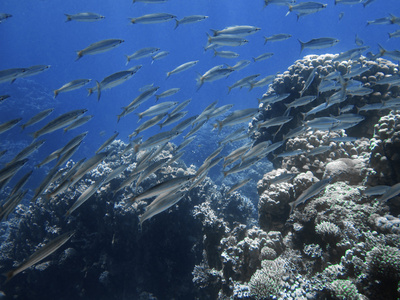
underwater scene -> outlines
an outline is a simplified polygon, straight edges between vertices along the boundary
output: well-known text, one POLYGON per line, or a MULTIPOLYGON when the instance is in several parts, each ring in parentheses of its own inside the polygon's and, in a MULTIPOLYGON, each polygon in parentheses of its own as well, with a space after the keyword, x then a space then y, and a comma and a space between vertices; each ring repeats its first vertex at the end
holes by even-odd
POLYGON ((279 300, 350 299, 390 300, 400 298, 400 4, 398 0, 235 0, 135 0, 131 1, 99 0, 2 0, 0 8, 0 300, 141 299, 275 299, 279 300))

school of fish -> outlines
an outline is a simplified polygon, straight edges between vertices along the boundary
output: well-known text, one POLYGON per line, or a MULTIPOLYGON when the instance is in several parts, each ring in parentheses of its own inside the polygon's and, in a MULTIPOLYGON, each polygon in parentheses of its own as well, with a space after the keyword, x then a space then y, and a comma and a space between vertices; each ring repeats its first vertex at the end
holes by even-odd
MULTIPOLYGON (((136 153, 135 168, 114 192, 114 195, 123 189, 129 188, 136 191, 145 178, 182 157, 182 149, 195 139, 195 134, 206 122, 212 122, 216 133, 224 128, 237 125, 246 125, 263 109, 269 105, 286 99, 290 94, 260 95, 258 107, 233 110, 233 104, 218 105, 217 101, 212 102, 198 115, 192 115, 183 109, 192 101, 161 101, 180 92, 180 87, 173 87, 158 94, 159 86, 149 85, 143 87, 130 103, 123 107, 121 112, 116 118, 116 122, 134 112, 138 117, 140 123, 132 127, 131 141, 121 155, 129 151, 136 153), (166 145, 180 135, 184 137, 171 158, 156 159, 166 145), (144 131, 157 124, 162 131, 142 141, 138 136, 144 131), (140 105, 153 99, 155 103, 145 110, 140 110, 140 105), (173 124, 170 130, 163 129, 173 124)), ((209 170, 223 161, 223 175, 227 176, 247 169, 277 149, 284 146, 286 140, 311 129, 332 131, 349 128, 356 125, 363 120, 362 111, 385 108, 396 109, 400 107, 400 99, 393 99, 371 107, 359 107, 357 115, 344 112, 337 116, 313 118, 309 117, 337 103, 345 102, 347 95, 365 95, 373 92, 352 78, 366 71, 367 67, 355 64, 347 75, 334 72, 327 75, 318 87, 318 92, 335 91, 328 101, 315 107, 303 115, 304 122, 299 128, 294 128, 279 141, 267 141, 254 145, 250 137, 252 132, 244 127, 240 128, 225 136, 221 135, 219 146, 207 157, 194 175, 175 178, 161 182, 144 191, 124 200, 127 206, 144 199, 154 198, 139 219, 140 224, 174 205, 205 178, 209 170), (245 140, 249 141, 223 158, 220 154, 226 144, 245 140)), ((47 134, 61 129, 65 132, 80 127, 92 119, 93 115, 86 115, 87 109, 76 109, 51 118, 54 108, 47 108, 23 123, 21 118, 0 121, 0 134, 20 125, 25 135, 30 126, 41 122, 44 126, 30 134, 33 142, 22 150, 0 170, 0 188, 4 190, 21 169, 26 172, 12 188, 7 198, 0 201, 0 220, 5 221, 28 192, 23 188, 35 171, 24 168, 31 154, 39 150, 46 141, 43 137, 47 134)), ((106 148, 118 137, 118 132, 109 137, 89 159, 79 161, 63 176, 65 164, 79 149, 88 132, 84 131, 47 156, 36 168, 57 161, 53 167, 35 190, 32 202, 41 197, 47 201, 77 184, 86 174, 97 167, 111 153, 106 148), (56 187, 49 190, 51 184, 56 187)), ((204 36, 205 51, 211 50, 215 56, 232 59, 240 56, 231 48, 245 46, 249 42, 246 37, 260 32, 262 28, 255 25, 233 25, 212 30, 204 36)), ((97 94, 98 101, 106 90, 115 88, 135 76, 140 76, 141 64, 116 72, 100 80, 85 78, 76 79, 54 88, 54 97, 93 84, 88 90, 88 95, 97 94)), ((196 77, 197 91, 205 84, 229 77, 232 72, 237 72, 253 63, 273 58, 274 53, 266 52, 248 60, 239 60, 232 67, 226 64, 214 66, 196 77)), ((205 15, 192 15, 179 18, 171 13, 152 13, 128 19, 132 26, 137 26, 175 21, 175 29, 199 22, 205 22, 210 18, 205 15)), ((281 116, 258 123, 255 129, 276 127, 277 131, 294 117, 290 115, 291 109, 309 104, 316 100, 318 95, 303 95, 314 79, 315 72, 311 72, 298 98, 293 102, 286 104, 287 109, 281 116)), ((49 242, 34 253, 16 268, 7 273, 7 280, 42 260, 62 246, 73 236, 73 232, 67 232, 49 242)), ((299 19, 329 8, 330 3, 308 2, 298 3, 294 0, 264 0, 259 3, 268 9, 273 5, 288 6, 287 14, 295 13, 299 19)), ((130 165, 122 164, 117 168, 88 187, 65 214, 65 218, 76 212, 98 189, 123 173, 130 165)), ((37 65, 28 67, 0 70, 0 84, 9 84, 19 79, 36 75, 49 69, 50 65, 37 65)), ((94 42, 77 51, 76 60, 84 60, 86 55, 95 55, 110 51, 124 43, 124 39, 112 38, 94 42)), ((240 79, 228 87, 227 93, 232 93, 234 89, 266 87, 273 82, 275 75, 268 75, 262 79, 259 73, 240 79)), ((140 49, 126 56, 126 64, 150 56, 153 61, 167 59, 169 52, 156 47, 140 49)), ((302 193, 290 206, 290 213, 300 204, 321 192, 330 183, 331 177, 316 183, 302 193)), ((340 42, 336 37, 317 37, 307 41, 299 41, 301 53, 304 49, 322 49, 331 47, 340 42)), ((99 22, 106 17, 89 11, 73 14, 65 14, 66 22, 99 22)), ((355 60, 369 49, 357 35, 357 47, 338 54, 335 60, 355 60)), ((400 193, 400 185, 381 187, 364 191, 373 195, 381 195, 381 201, 386 201, 400 193)), ((166 78, 193 68, 202 62, 200 58, 174 66, 165 74, 166 78)), ((380 46, 380 52, 365 54, 371 59, 384 56, 395 61, 400 60, 400 50, 388 50, 380 46)), ((394 24, 400 25, 400 18, 390 14, 380 19, 370 21, 365 25, 394 24)), ((259 36, 267 44, 293 38, 289 33, 278 33, 268 37, 259 36)), ((335 0, 333 5, 354 5, 361 4, 366 7, 372 4, 375 0, 335 0)), ((375 84, 385 84, 400 86, 400 76, 385 77, 375 84)), ((292 179, 295 174, 284 174, 269 183, 274 184, 292 179)), ((227 193, 229 194, 247 184, 250 178, 237 182, 227 193)), ((295 151, 279 153, 276 157, 288 157, 306 152, 300 149, 295 151)), ((0 22, 12 22, 12 15, 0 12, 0 22)), ((140 2, 152 4, 162 3, 168 0, 133 0, 133 4, 140 2)), ((389 38, 400 38, 400 29, 389 34, 389 38)), ((0 104, 8 99, 13 95, 0 95, 0 104)), ((314 155, 330 149, 321 148, 308 155, 314 155)), ((0 156, 4 155, 7 150, 1 148, 0 156)))

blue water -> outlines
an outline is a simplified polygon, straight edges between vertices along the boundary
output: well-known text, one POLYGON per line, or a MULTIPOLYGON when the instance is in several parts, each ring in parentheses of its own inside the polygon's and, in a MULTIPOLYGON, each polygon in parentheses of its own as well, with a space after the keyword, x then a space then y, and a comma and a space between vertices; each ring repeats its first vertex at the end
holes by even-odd
MULTIPOLYGON (((187 117, 198 114, 209 104, 218 99, 218 106, 233 102, 235 110, 257 106, 257 100, 268 88, 256 88, 250 92, 245 89, 233 89, 229 95, 227 86, 246 76, 259 73, 261 78, 268 75, 283 72, 296 60, 308 54, 338 53, 356 47, 354 40, 356 33, 375 54, 378 50, 378 43, 390 50, 399 49, 399 39, 388 39, 387 33, 399 29, 398 25, 366 25, 367 21, 388 16, 388 12, 400 15, 398 0, 377 1, 365 8, 361 5, 334 5, 333 0, 323 1, 328 4, 327 8, 317 13, 297 19, 294 12, 285 17, 287 7, 273 5, 263 8, 263 1, 240 0, 196 1, 171 0, 161 4, 132 3, 128 1, 24 1, 9 0, 0 2, 0 11, 14 15, 0 24, 1 53, 0 70, 42 64, 51 65, 50 69, 38 75, 16 80, 14 84, 0 83, 0 95, 8 94, 12 97, 0 104, 0 123, 22 116, 24 122, 43 109, 55 107, 53 114, 45 120, 21 132, 18 126, 1 135, 1 149, 9 149, 8 153, 1 158, 0 162, 5 163, 32 141, 27 133, 35 131, 57 116, 73 109, 86 108, 94 117, 90 122, 79 128, 63 134, 60 130, 44 136, 46 143, 40 150, 31 156, 27 168, 31 167, 79 133, 87 130, 89 133, 79 151, 73 156, 74 160, 92 156, 95 150, 115 131, 120 132, 119 138, 127 143, 128 135, 137 127, 138 117, 133 113, 125 117, 117 124, 117 114, 138 95, 142 86, 150 84, 160 86, 159 93, 173 87, 181 88, 179 93, 162 101, 183 101, 191 97, 193 102, 184 110, 189 110, 187 117), (232 25, 253 25, 261 28, 260 32, 247 37, 249 44, 238 47, 224 47, 224 50, 232 50, 240 54, 239 59, 228 59, 214 56, 211 50, 205 52, 208 29, 220 29, 232 25), (230 65, 241 59, 251 59, 265 52, 274 52, 273 58, 255 63, 225 79, 205 84, 198 92, 195 80, 197 73, 202 74, 215 65, 226 63, 230 65), (103 91, 99 103, 94 95, 87 97, 86 87, 92 87, 95 80, 101 81, 104 77, 138 64, 143 66, 136 75, 125 83, 110 90, 103 91), (130 24, 129 18, 157 12, 169 12, 181 18, 195 13, 210 16, 207 20, 192 24, 180 25, 176 30, 174 21, 158 24, 130 24), (126 40, 122 45, 105 53, 85 56, 75 62, 76 52, 95 42, 110 38, 118 38, 126 40), (130 62, 127 67, 125 56, 144 47, 156 47, 169 51, 170 55, 152 64, 150 57, 130 62), (340 39, 340 43, 330 49, 312 50, 306 49, 301 54, 298 39, 305 41, 319 37, 334 37, 340 39), (79 78, 89 78, 94 81, 84 88, 61 94, 53 100, 53 90, 70 81, 79 78), (65 13, 72 14, 86 11, 99 13, 107 18, 93 23, 75 22, 65 22, 65 13), (166 73, 181 64, 192 60, 200 60, 195 67, 166 79, 166 73), (279 33, 286 33, 294 35, 289 40, 264 44, 264 37, 279 33), (344 12, 344 17, 340 22, 338 16, 340 12, 344 12)), ((209 140, 198 141, 200 151, 189 151, 185 156, 189 163, 202 164, 202 159, 194 152, 199 152, 205 157, 215 149, 209 140)), ((31 179, 31 187, 35 187, 51 165, 36 171, 37 176, 31 179)), ((160 131, 157 126, 142 133, 144 139, 160 131)), ((136 110, 140 112, 155 104, 153 97, 136 110)), ((220 134, 221 138, 229 129, 225 129, 220 134)), ((212 130, 211 135, 216 138, 217 132, 212 130)), ((183 139, 177 138, 176 144, 183 139)), ((173 125, 164 129, 169 130, 173 125)))

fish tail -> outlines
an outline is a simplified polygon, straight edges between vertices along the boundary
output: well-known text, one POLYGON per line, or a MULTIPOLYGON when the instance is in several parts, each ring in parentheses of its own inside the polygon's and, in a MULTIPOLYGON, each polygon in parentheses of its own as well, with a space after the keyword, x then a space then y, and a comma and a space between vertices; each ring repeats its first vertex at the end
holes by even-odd
POLYGON ((59 93, 59 90, 54 90, 54 100, 56 98, 59 93))
POLYGON ((300 43, 301 47, 300 53, 303 51, 305 43, 298 39, 299 43, 300 43))
POLYGON ((82 51, 81 49, 80 51, 76 51, 77 55, 77 59, 76 57, 75 61, 79 60, 82 56, 83 56, 82 51))
POLYGON ((127 60, 126 65, 128 65, 130 61, 130 57, 127 55, 125 55, 125 56, 127 60))
MULTIPOLYGON (((210 29, 211 32, 212 30, 213 36, 217 36, 217 34, 218 30, 210 29)), ((207 33, 207 35, 208 35, 208 34, 207 33)))
POLYGON ((387 50, 383 48, 380 44, 378 44, 379 50, 379 55, 382 56, 387 52, 387 50))
POLYGON ((302 114, 302 118, 304 121, 306 117, 306 113, 300 112, 301 116, 302 114))
POLYGON ((179 26, 179 22, 176 18, 175 20, 175 25, 174 30, 179 26))
POLYGON ((228 171, 223 171, 223 174, 224 178, 228 175, 228 171))
POLYGON ((334 3, 334 5, 337 5, 337 0, 335 0, 334 3))
POLYGON ((63 14, 67 17, 66 18, 65 22, 68 22, 72 20, 71 15, 67 14, 63 14))
POLYGON ((168 79, 171 74, 171 72, 167 72, 166 80, 167 79, 168 79))
POLYGON ((21 127, 21 131, 23 131, 25 129, 26 125, 24 124, 19 126, 21 127))
POLYGON ((291 215, 293 211, 294 207, 294 203, 295 201, 288 203, 290 207, 290 210, 289 215, 291 215))
POLYGON ((140 145, 141 144, 138 144, 134 146, 134 150, 136 154, 139 150, 140 146, 140 145))
POLYGON ((101 94, 101 90, 99 82, 96 80, 96 86, 98 94, 97 97, 98 102, 100 99, 101 94))
POLYGON ((211 44, 211 39, 212 37, 207 33, 206 32, 207 38, 208 40, 207 45, 211 44))
POLYGON ((267 43, 268 39, 268 38, 264 36, 265 42, 264 40, 264 45, 267 43))
POLYGON ((214 53, 214 57, 218 56, 217 55, 217 51, 214 49, 213 48, 214 53))
POLYGON ((290 5, 289 4, 288 11, 285 16, 287 16, 291 13, 289 12, 292 12, 293 7, 294 6, 290 5))
POLYGON ((14 276, 14 274, 15 270, 12 270, 3 274, 6 278, 6 281, 3 283, 5 284, 11 280, 14 276))

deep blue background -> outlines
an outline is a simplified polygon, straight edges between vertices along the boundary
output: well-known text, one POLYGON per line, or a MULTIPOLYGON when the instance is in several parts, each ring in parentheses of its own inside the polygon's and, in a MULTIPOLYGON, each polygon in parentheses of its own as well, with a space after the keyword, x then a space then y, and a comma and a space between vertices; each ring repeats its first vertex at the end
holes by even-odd
MULTIPOLYGON (((193 102, 184 110, 189 110, 187 117, 199 113, 209 104, 218 98, 219 106, 233 102, 235 109, 257 106, 257 100, 268 88, 256 88, 252 91, 235 89, 228 95, 228 87, 245 76, 260 73, 262 77, 284 71, 296 60, 308 54, 338 53, 356 47, 354 40, 356 33, 374 53, 378 51, 378 43, 391 50, 399 49, 399 39, 388 39, 388 33, 400 29, 398 25, 366 25, 367 21, 385 17, 390 13, 400 16, 400 7, 397 0, 377 1, 366 8, 361 5, 335 5, 333 0, 320 1, 329 4, 327 8, 317 13, 297 19, 294 12, 285 17, 287 7, 273 5, 263 8, 263 0, 209 0, 171 0, 162 4, 131 3, 131 1, 100 1, 96 0, 74 1, 46 0, 42 1, 9 0, 0 2, 0 11, 14 15, 0 24, 0 70, 42 64, 52 65, 50 69, 42 74, 8 83, 0 83, 0 95, 8 94, 12 97, 0 104, 0 123, 21 116, 24 123, 32 116, 42 110, 51 107, 55 108, 53 114, 45 120, 21 132, 18 127, 0 135, 0 150, 7 148, 9 152, 0 161, 4 164, 33 140, 26 134, 35 131, 57 116, 72 109, 85 108, 95 117, 84 126, 64 134, 60 130, 42 137, 47 141, 40 150, 31 156, 28 168, 40 161, 50 153, 67 143, 71 138, 84 131, 89 131, 84 144, 74 156, 75 160, 92 156, 95 150, 115 131, 121 132, 118 138, 128 142, 128 135, 136 128, 138 119, 133 113, 125 117, 118 123, 116 115, 140 93, 138 88, 151 83, 160 87, 159 93, 173 87, 181 87, 179 94, 159 101, 183 101, 191 97, 193 102), (203 51, 207 41, 206 33, 211 29, 220 29, 232 25, 252 25, 260 27, 261 31, 248 37, 249 43, 241 47, 223 48, 240 53, 240 58, 231 60, 213 56, 212 51, 203 51), (103 91, 100 103, 96 99, 96 94, 89 97, 85 88, 61 94, 53 100, 53 90, 74 79, 85 78, 101 81, 105 76, 141 63, 143 68, 130 80, 110 90, 103 91), (265 52, 274 52, 273 58, 255 63, 225 79, 205 84, 196 92, 196 72, 202 74, 213 66, 224 63, 234 65, 238 60, 251 59, 265 52), (129 18, 157 12, 166 12, 174 14, 179 18, 194 14, 202 14, 210 17, 206 20, 198 23, 181 25, 174 31, 175 21, 158 24, 130 24, 129 18), (126 40, 123 44, 108 52, 91 56, 86 56, 75 62, 76 52, 95 42, 110 38, 118 38, 126 40), (144 47, 157 47, 170 52, 169 56, 151 64, 151 57, 131 62, 126 66, 125 56, 144 47), (319 37, 334 37, 340 39, 340 43, 328 49, 300 51, 299 39, 303 41, 319 37), (65 22, 65 13, 71 14, 90 11, 105 15, 105 19, 94 23, 65 22), (181 64, 193 60, 199 60, 198 64, 191 69, 166 79, 166 73, 181 64), (264 37, 279 33, 293 34, 292 38, 286 41, 264 44, 264 37), (344 17, 340 22, 337 15, 344 11, 344 17), (103 137, 98 134, 103 131, 107 132, 103 137)), ((201 145, 206 145, 200 151, 205 157, 216 148, 215 141, 217 132, 211 131, 213 145, 207 144, 208 140, 196 141, 201 145)), ((32 187, 36 187, 51 164, 36 172, 31 181, 32 187)), ((186 160, 199 166, 203 159, 189 151, 186 155, 186 160)), ((154 97, 139 107, 137 113, 156 103, 154 97)), ((143 133, 144 139, 160 131, 158 126, 143 133)), ((211 130, 209 125, 203 130, 211 130)), ((174 125, 164 128, 169 130, 174 125)))

